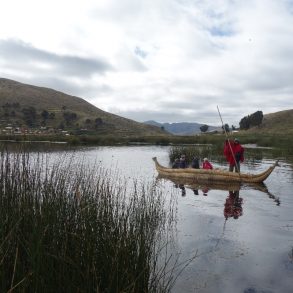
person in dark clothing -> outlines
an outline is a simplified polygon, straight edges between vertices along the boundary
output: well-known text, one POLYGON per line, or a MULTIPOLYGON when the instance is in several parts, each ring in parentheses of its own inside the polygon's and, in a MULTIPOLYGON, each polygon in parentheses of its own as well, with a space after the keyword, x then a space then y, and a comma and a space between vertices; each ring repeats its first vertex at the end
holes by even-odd
POLYGON ((194 157, 191 164, 191 168, 198 169, 200 168, 199 163, 199 159, 196 157, 194 157))
POLYGON ((176 158, 172 166, 173 169, 177 169, 180 168, 180 162, 179 158, 176 158))
POLYGON ((188 167, 187 164, 186 160, 185 155, 181 155, 180 159, 179 168, 187 168, 188 167))

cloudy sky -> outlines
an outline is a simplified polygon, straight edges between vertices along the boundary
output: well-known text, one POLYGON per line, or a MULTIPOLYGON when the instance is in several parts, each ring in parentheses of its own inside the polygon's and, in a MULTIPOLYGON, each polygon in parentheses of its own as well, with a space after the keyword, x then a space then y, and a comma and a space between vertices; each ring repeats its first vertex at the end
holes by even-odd
POLYGON ((217 109, 218 104, 225 123, 237 125, 241 118, 261 109, 265 114, 293 108, 293 0, 42 0, 0 0, 0 76, 26 83, 53 88, 85 99, 99 108, 137 121, 154 120, 161 122, 196 122, 219 125, 220 121, 217 109))

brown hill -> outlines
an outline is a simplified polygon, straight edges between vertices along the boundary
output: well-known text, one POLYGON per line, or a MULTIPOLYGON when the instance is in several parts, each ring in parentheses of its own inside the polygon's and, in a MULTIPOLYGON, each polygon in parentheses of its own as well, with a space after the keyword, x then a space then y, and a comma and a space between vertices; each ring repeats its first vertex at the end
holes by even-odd
POLYGON ((0 78, 0 127, 2 128, 8 125, 15 127, 24 127, 35 128, 43 126, 48 128, 72 130, 77 132, 86 130, 89 132, 99 134, 108 134, 126 136, 142 136, 165 135, 167 133, 158 127, 147 125, 106 112, 94 106, 81 98, 69 95, 63 93, 52 89, 34 86, 25 84, 11 80, 0 78))
POLYGON ((286 110, 273 113, 265 114, 261 125, 257 127, 255 127, 249 130, 249 131, 254 132, 258 132, 276 134, 293 134, 293 109, 289 110, 286 110))

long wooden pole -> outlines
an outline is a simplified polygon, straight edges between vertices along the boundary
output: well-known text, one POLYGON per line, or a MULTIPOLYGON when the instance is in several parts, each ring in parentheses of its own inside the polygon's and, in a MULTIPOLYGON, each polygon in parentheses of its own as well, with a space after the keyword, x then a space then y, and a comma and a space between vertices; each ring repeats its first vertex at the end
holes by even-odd
POLYGON ((237 163, 236 159, 234 155, 234 153, 232 149, 228 135, 228 134, 224 125, 223 120, 218 106, 217 104, 217 109, 219 114, 220 120, 221 118, 222 127, 224 130, 228 143, 231 153, 233 157, 233 159, 235 163, 235 167, 238 173, 240 173, 237 163))

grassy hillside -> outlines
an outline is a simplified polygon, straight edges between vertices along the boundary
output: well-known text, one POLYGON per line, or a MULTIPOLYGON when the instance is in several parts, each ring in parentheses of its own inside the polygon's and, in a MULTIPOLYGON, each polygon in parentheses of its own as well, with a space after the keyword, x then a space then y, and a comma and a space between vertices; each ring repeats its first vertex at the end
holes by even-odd
POLYGON ((273 113, 267 114, 264 115, 262 123, 260 126, 250 129, 249 132, 257 132, 271 134, 293 134, 293 109, 289 110, 286 110, 273 113))
POLYGON ((2 129, 8 126, 23 128, 35 128, 44 127, 54 129, 63 129, 77 132, 85 132, 99 134, 109 134, 123 136, 144 136, 163 135, 167 134, 158 127, 143 124, 103 111, 82 99, 77 97, 68 95, 52 89, 29 85, 6 79, 0 78, 0 126, 2 129))

